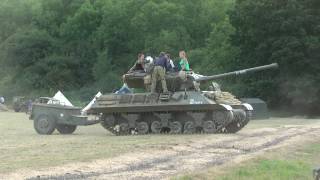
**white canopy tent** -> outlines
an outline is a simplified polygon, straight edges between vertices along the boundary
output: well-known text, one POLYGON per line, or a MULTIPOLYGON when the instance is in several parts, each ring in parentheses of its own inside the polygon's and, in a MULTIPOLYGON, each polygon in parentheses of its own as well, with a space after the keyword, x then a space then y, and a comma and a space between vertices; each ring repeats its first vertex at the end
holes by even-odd
POLYGON ((86 113, 92 106, 96 100, 96 99, 102 95, 103 94, 99 91, 87 106, 82 109, 81 112, 82 114, 86 114, 86 113))
MULTIPOLYGON (((73 106, 71 102, 63 95, 61 91, 58 91, 53 97, 53 99, 59 100, 61 105, 69 106, 73 106)), ((54 102, 50 100, 49 100, 47 104, 53 104, 54 102)))

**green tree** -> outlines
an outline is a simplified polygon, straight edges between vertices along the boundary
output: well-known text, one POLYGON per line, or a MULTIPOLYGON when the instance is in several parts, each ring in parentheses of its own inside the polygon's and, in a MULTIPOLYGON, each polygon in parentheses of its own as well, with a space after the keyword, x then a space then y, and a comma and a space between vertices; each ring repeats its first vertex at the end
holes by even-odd
POLYGON ((109 92, 119 87, 120 86, 119 77, 119 76, 114 73, 114 67, 111 63, 110 59, 111 59, 109 55, 108 57, 108 52, 106 49, 99 54, 98 59, 96 63, 93 68, 93 72, 95 79, 96 83, 95 87, 97 87, 97 89, 104 91, 109 91, 109 92))
MULTIPOLYGON (((263 97, 269 97, 268 100, 278 105, 290 104, 294 107, 300 107, 300 109, 309 110, 316 107, 318 113, 319 109, 320 96, 319 77, 317 74, 320 69, 319 55, 320 45, 320 33, 319 29, 320 25, 320 3, 316 0, 309 0, 305 1, 297 0, 280 1, 272 0, 261 0, 257 1, 249 0, 240 0, 236 2, 236 6, 231 16, 231 23, 236 29, 236 34, 233 38, 234 44, 240 48, 240 54, 239 59, 241 63, 240 67, 246 67, 271 63, 272 62, 277 62, 281 65, 279 71, 270 73, 266 72, 244 78, 241 82, 246 84, 248 88, 244 91, 246 95, 255 95, 263 97)), ((235 60, 234 64, 238 63, 235 60)))
POLYGON ((33 94, 40 92, 46 95, 60 89, 75 97, 87 98, 100 90, 108 92, 121 85, 121 75, 126 72, 136 59, 136 55, 142 51, 155 56, 161 51, 165 51, 171 53, 173 59, 177 58, 179 50, 183 49, 187 51, 192 68, 210 74, 215 71, 214 64, 225 62, 219 58, 227 59, 228 49, 227 41, 231 31, 223 32, 224 26, 231 29, 228 25, 227 16, 227 11, 233 8, 233 0, 222 1, 216 0, 192 0, 188 1, 180 0, 125 0, 121 1, 115 0, 15 0, 0 0, 0 41, 0 93, 23 95, 33 94), (214 42, 222 40, 223 48, 214 42), (14 92, 7 89, 14 89, 14 92))

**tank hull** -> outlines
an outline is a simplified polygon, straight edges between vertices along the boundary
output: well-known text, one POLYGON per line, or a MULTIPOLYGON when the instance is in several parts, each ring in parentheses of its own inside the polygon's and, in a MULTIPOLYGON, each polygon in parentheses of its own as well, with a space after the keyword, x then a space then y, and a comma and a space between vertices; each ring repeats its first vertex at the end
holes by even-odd
POLYGON ((90 110, 92 113, 101 115, 101 122, 102 126, 116 135, 162 133, 180 134, 201 133, 234 133, 238 131, 248 123, 252 109, 250 105, 241 103, 240 101, 233 101, 233 103, 225 104, 219 103, 211 96, 207 96, 216 92, 212 92, 184 91, 186 92, 177 92, 169 95, 145 93, 127 94, 109 94, 99 97, 90 110))

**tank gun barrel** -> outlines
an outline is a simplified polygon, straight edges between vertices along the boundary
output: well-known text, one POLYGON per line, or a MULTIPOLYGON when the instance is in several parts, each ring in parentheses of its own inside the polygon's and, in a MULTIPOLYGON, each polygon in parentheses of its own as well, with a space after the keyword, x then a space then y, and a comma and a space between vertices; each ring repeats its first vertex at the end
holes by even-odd
POLYGON ((209 76, 207 76, 201 77, 195 80, 195 81, 199 82, 203 81, 207 81, 211 80, 218 79, 229 76, 235 76, 248 73, 249 72, 262 71, 262 70, 278 68, 278 64, 276 63, 272 63, 272 64, 261 66, 245 69, 231 72, 225 73, 209 76))

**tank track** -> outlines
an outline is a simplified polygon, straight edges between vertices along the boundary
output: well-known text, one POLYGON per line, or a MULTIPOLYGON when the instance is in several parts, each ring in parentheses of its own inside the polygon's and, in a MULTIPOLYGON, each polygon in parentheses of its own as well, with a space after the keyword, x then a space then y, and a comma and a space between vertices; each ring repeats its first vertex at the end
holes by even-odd
POLYGON ((208 134, 223 133, 235 133, 242 129, 251 119, 251 111, 240 109, 231 109, 233 110, 215 111, 190 111, 168 112, 153 112, 143 113, 121 114, 114 113, 112 114, 104 114, 101 118, 101 125, 110 132, 116 135, 133 135, 156 134, 187 134, 204 133, 208 134))

